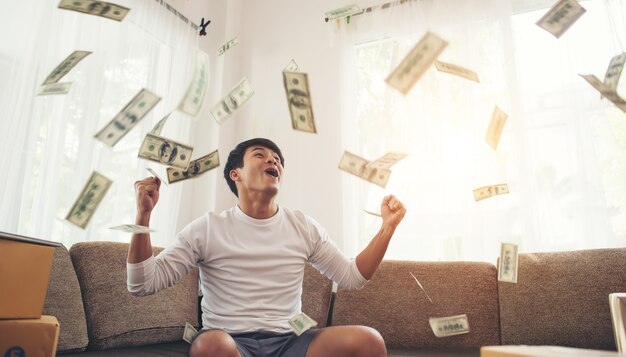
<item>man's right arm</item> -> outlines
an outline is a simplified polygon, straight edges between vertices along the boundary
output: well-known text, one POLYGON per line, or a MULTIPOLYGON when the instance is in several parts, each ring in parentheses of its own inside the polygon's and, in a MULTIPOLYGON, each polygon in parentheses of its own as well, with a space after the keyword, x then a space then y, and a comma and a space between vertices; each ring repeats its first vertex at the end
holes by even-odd
MULTIPOLYGON (((151 213, 153 209, 158 201, 159 195, 160 179, 152 177, 135 182, 135 188, 137 203, 137 213, 135 223, 142 226, 149 227, 151 213)), ((132 237, 129 247, 127 262, 133 264, 143 262, 153 255, 152 250, 149 233, 135 233, 132 237)))

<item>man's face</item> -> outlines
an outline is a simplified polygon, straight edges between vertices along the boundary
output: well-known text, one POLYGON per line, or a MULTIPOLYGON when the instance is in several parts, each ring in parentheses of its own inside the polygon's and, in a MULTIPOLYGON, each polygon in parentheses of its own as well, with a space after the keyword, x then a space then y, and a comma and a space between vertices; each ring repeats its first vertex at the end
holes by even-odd
POLYGON ((243 167, 235 169, 238 179, 238 191, 240 198, 245 191, 258 192, 266 192, 275 195, 277 194, 283 174, 283 166, 277 153, 270 149, 262 146, 255 145, 246 149, 243 160, 243 167))

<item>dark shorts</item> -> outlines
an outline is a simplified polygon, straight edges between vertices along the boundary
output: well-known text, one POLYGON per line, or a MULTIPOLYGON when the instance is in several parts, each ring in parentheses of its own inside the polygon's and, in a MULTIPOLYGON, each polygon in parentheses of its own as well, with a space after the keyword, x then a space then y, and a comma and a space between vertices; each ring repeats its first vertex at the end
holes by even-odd
MULTIPOLYGON (((320 329, 309 329, 299 336, 292 332, 282 333, 278 333, 266 331, 260 331, 240 333, 228 333, 233 338, 242 357, 304 357, 312 340, 320 329)), ((211 329, 203 329, 196 335, 194 339, 211 329)))

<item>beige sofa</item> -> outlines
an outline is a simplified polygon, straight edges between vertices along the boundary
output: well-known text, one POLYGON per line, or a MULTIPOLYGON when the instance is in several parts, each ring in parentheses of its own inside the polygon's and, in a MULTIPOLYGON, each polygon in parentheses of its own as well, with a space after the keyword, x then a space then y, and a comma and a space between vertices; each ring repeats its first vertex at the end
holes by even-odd
MULTIPOLYGON (((476 262, 428 262, 384 261, 370 282, 361 290, 352 292, 341 289, 335 294, 331 292, 331 282, 311 267, 306 268, 303 289, 303 309, 323 327, 327 325, 363 324, 374 327, 384 336, 390 356, 478 356, 480 346, 506 344, 545 344, 597 349, 615 350, 607 294, 626 290, 626 249, 598 249, 555 253, 519 254, 518 284, 498 282, 495 265, 476 262), (429 317, 438 317, 467 314, 471 333, 443 338, 435 337, 428 323, 429 317), (409 273, 417 277, 432 300, 432 304, 409 273)), ((81 356, 185 356, 189 345, 181 340, 185 323, 200 326, 197 270, 171 288, 149 297, 134 297, 126 291, 126 262, 127 244, 104 242, 77 243, 68 251, 64 246, 56 249, 44 313, 58 317, 61 328, 58 352, 81 356)))

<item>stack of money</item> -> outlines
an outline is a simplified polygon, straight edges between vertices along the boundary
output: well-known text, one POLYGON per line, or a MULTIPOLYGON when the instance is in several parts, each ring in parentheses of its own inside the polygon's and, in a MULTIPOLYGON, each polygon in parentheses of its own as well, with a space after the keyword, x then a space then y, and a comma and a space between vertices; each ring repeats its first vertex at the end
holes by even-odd
POLYGON ((294 331, 297 336, 299 336, 303 333, 311 328, 316 326, 317 322, 304 313, 301 313, 291 318, 288 322, 294 331))
POLYGON ((390 177, 391 173, 390 167, 392 166, 406 156, 407 154, 391 152, 372 162, 358 156, 347 151, 345 151, 338 165, 339 169, 345 171, 383 188, 385 187, 390 177))
POLYGON ((433 332, 436 337, 447 337, 456 335, 469 333, 470 329, 468 319, 466 314, 452 316, 436 318, 430 318, 429 323, 433 332))
POLYGON ((60 0, 59 8, 107 18, 117 21, 122 21, 131 9, 122 6, 107 2, 95 0, 60 0))
POLYGON ((473 190, 475 201, 478 201, 495 196, 495 195, 508 194, 509 192, 508 184, 505 183, 501 184, 486 186, 473 190))
POLYGON ((140 148, 138 157, 160 163, 165 165, 172 166, 185 170, 186 170, 189 165, 190 159, 193 151, 192 147, 158 136, 150 134, 147 134, 140 148))
POLYGON ((508 282, 513 283, 517 283, 518 259, 518 249, 517 245, 509 243, 501 243, 500 257, 499 261, 498 270, 498 281, 508 282))
POLYGON ((244 77, 227 95, 210 110, 211 113, 215 119, 220 125, 233 115, 235 111, 242 107, 255 93, 247 79, 244 77))
POLYGON ((183 170, 170 167, 167 168, 167 174, 169 183, 172 183, 196 177, 220 165, 218 151, 216 150, 198 159, 191 161, 187 169, 183 170))
POLYGON ((308 76, 306 73, 296 72, 283 72, 283 82, 285 89, 291 117, 292 121, 292 129, 302 131, 313 133, 316 133, 316 129, 313 115, 311 97, 308 80, 308 76))
POLYGON ((92 52, 88 51, 75 51, 61 62, 48 76, 43 83, 37 95, 64 94, 68 93, 72 84, 72 82, 58 83, 61 78, 71 71, 78 63, 92 52))
POLYGON ((112 183, 112 181, 99 173, 94 171, 81 192, 81 193, 70 210, 66 217, 67 220, 81 228, 85 229, 96 210, 112 183))
POLYGON ((561 37, 586 11, 576 0, 560 0, 541 18, 535 23, 540 27, 554 35, 557 39, 561 37))

